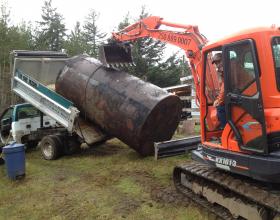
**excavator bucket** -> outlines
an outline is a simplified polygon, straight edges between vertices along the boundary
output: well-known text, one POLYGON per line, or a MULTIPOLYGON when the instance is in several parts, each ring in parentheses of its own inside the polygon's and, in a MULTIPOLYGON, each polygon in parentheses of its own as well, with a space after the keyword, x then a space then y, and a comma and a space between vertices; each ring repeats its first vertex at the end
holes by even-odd
POLYGON ((108 67, 120 67, 129 66, 133 65, 133 62, 131 54, 131 48, 129 44, 119 43, 114 42, 114 43, 105 44, 100 47, 99 50, 99 58, 100 60, 103 64, 104 65, 108 67))

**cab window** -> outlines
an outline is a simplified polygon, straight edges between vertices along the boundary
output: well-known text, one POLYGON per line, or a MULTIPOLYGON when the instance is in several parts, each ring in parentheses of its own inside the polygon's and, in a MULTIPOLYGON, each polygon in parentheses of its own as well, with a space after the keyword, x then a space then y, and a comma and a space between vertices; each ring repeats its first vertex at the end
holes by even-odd
POLYGON ((17 118, 18 120, 28 118, 39 117, 40 115, 40 113, 38 109, 37 109, 32 106, 22 106, 18 109, 17 114, 17 118))
POLYGON ((256 75, 255 65, 253 58, 253 52, 251 46, 249 42, 245 42, 231 46, 229 52, 228 50, 229 64, 229 82, 230 90, 235 93, 240 94, 251 96, 255 94, 257 91, 255 90, 250 92, 250 95, 247 91, 248 86, 249 87, 253 87, 252 84, 255 83, 256 75))
POLYGON ((2 118, 3 119, 1 120, 6 119, 12 118, 12 114, 13 108, 9 108, 4 114, 2 118))
POLYGON ((272 50, 274 62, 274 65, 276 77, 277 87, 280 92, 280 37, 274 37, 272 40, 272 50))

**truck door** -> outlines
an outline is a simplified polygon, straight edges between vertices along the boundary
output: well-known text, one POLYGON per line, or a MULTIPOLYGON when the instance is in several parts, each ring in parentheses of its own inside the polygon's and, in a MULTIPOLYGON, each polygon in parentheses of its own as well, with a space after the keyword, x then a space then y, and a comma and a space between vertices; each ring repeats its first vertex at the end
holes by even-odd
POLYGON ((266 134, 266 129, 263 104, 260 83, 260 73, 254 40, 248 39, 224 46, 223 49, 223 57, 225 84, 225 107, 227 116, 227 120, 237 141, 240 148, 244 150, 262 153, 268 153, 267 139, 266 134))
POLYGON ((25 135, 31 133, 29 132, 37 130, 40 126, 40 113, 38 109, 29 104, 25 104, 17 106, 16 111, 16 115, 15 120, 17 123, 16 127, 15 125, 15 130, 21 130, 25 135))
POLYGON ((10 107, 3 111, 3 112, 0 117, 0 138, 2 143, 5 143, 7 138, 8 138, 10 133, 12 121, 12 117, 13 107, 10 107))

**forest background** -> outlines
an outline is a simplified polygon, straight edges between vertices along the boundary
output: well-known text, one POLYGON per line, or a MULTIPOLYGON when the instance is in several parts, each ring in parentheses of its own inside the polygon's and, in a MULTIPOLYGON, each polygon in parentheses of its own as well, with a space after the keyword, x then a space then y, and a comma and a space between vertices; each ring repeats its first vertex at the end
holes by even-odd
MULTIPOLYGON (((10 53, 14 50, 38 50, 65 51, 70 56, 74 56, 80 54, 86 54, 98 59, 98 55, 99 47, 110 39, 111 33, 107 33, 102 30, 102 24, 98 21, 100 13, 91 7, 88 12, 83 21, 77 21, 72 30, 67 30, 63 15, 52 4, 52 0, 47 0, 43 2, 41 10, 41 20, 35 22, 35 24, 27 21, 23 21, 19 24, 15 25, 10 14, 10 10, 7 3, 2 3, 0 13, 0 112, 14 102, 12 96, 10 86, 11 77, 10 68, 10 53)), ((133 43, 132 54, 135 66, 124 69, 129 73, 154 84, 160 87, 167 87, 179 84, 180 78, 191 74, 188 64, 181 52, 175 52, 171 54, 166 52, 166 44, 150 38, 142 38, 133 43)), ((143 6, 139 15, 131 16, 128 12, 119 23, 118 30, 120 30, 127 26, 136 22, 150 15, 146 8, 143 6)))

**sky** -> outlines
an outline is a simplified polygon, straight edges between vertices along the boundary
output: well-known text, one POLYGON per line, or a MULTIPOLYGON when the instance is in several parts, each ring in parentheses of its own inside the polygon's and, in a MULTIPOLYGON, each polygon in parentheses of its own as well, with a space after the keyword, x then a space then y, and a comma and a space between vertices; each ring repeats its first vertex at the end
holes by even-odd
MULTIPOLYGON (((63 15, 67 29, 72 29, 77 21, 84 22, 85 18, 89 13, 91 8, 99 13, 98 26, 105 32, 109 33, 115 30, 117 26, 123 19, 128 12, 132 18, 139 16, 141 10, 141 6, 145 6, 148 12, 155 16, 159 16, 170 22, 183 24, 198 25, 200 32, 206 36, 210 41, 218 39, 247 28, 263 26, 270 26, 273 24, 280 24, 280 0, 234 0, 230 1, 226 0, 195 0, 193 1, 187 0, 106 0, 52 0, 52 5, 57 8, 57 12, 63 15)), ((44 0, 0 0, 8 3, 11 19, 17 23, 21 21, 29 21, 33 22, 41 20, 41 13, 44 0)))

